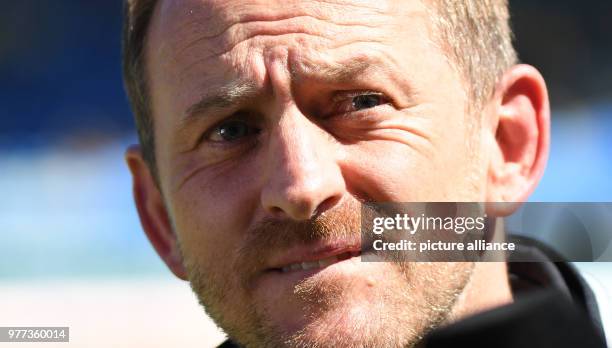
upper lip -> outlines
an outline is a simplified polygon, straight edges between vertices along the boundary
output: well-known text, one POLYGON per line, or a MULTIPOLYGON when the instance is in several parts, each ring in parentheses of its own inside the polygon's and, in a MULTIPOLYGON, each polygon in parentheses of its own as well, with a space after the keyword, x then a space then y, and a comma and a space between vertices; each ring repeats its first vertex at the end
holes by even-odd
POLYGON ((286 266, 297 263, 315 261, 350 252, 359 252, 361 249, 361 244, 359 240, 338 240, 334 241, 320 241, 309 244, 295 246, 285 250, 274 257, 269 264, 268 270, 273 269, 281 269, 286 266))

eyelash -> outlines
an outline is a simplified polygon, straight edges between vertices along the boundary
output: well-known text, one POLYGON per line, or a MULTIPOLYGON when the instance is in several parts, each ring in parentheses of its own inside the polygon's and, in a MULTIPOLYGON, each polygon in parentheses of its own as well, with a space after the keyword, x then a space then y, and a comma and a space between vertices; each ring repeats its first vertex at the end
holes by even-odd
MULTIPOLYGON (((361 96, 376 96, 381 98, 380 104, 364 109, 365 110, 373 109, 386 104, 390 104, 389 98, 384 94, 380 92, 369 90, 363 91, 355 91, 341 92, 336 94, 332 99, 333 104, 336 105, 342 102, 349 102, 354 103, 353 98, 361 96)), ((333 114, 347 114, 353 112, 359 112, 364 110, 340 111, 334 110, 333 114)))
MULTIPOLYGON (((242 140, 232 141, 214 141, 206 139, 214 135, 222 126, 226 126, 232 123, 237 122, 242 122, 246 123, 249 127, 253 128, 258 128, 253 126, 254 122, 249 120, 245 120, 245 115, 236 116, 235 114, 231 116, 222 120, 211 127, 201 135, 197 142, 197 146, 204 142, 207 142, 211 144, 215 144, 220 145, 224 143, 238 143, 242 140)), ((258 129, 256 131, 257 134, 262 130, 258 129)))

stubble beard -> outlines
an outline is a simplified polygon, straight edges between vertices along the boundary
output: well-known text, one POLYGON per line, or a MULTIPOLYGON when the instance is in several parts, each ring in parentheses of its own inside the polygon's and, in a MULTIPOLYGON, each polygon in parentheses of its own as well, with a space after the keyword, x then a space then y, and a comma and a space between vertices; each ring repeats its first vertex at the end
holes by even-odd
MULTIPOLYGON (((295 286, 293 295, 303 303, 304 314, 309 318, 308 324, 293 333, 282 332, 277 323, 272 322, 266 308, 260 308, 247 292, 242 292, 240 296, 235 296, 238 285, 225 270, 219 270, 199 262, 197 256, 183 253, 183 258, 191 286, 201 305, 218 326, 224 330, 233 341, 245 347, 271 347, 311 348, 334 347, 358 348, 373 347, 414 347, 422 340, 423 336, 446 321, 452 313, 455 304, 469 282, 474 268, 474 263, 427 262, 377 262, 368 266, 378 267, 380 278, 373 281, 384 283, 377 292, 365 297, 356 295, 350 280, 334 282, 318 275, 304 279, 295 286)), ((294 223, 266 224, 253 234, 251 251, 276 249, 312 239, 360 232, 360 212, 357 204, 349 204, 338 211, 328 213, 322 218, 298 226, 294 223)), ((264 259, 253 253, 244 256, 233 268, 236 272, 249 260, 264 259)))

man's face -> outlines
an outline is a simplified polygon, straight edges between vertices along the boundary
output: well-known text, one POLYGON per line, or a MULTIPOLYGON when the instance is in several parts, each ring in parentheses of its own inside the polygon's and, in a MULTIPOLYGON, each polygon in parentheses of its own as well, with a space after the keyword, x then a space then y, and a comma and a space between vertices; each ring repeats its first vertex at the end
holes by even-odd
POLYGON ((151 27, 147 50, 148 73, 154 116, 157 160, 161 188, 193 288, 211 317, 233 338, 250 346, 402 346, 412 344, 425 332, 448 316, 456 299, 468 283, 473 265, 460 263, 368 263, 359 261, 360 202, 484 201, 485 169, 478 156, 479 123, 466 114, 467 102, 464 83, 433 39, 431 15, 420 1, 242 1, 167 0, 158 4, 151 27))

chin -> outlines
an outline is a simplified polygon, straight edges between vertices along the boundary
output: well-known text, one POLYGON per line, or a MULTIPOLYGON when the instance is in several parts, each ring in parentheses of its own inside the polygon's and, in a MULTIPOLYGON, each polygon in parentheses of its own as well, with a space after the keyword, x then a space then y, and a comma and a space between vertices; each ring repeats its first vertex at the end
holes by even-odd
POLYGON ((406 335, 400 337, 396 327, 392 330, 385 326, 384 315, 365 304, 354 304, 335 311, 331 311, 313 321, 300 330, 284 336, 280 346, 287 347, 336 347, 340 348, 373 347, 404 347, 413 345, 420 337, 411 334, 410 330, 406 331, 406 335))
POLYGON ((470 277, 471 271, 468 265, 429 263, 411 263, 403 264, 376 262, 359 262, 353 260, 317 270, 289 275, 269 274, 258 283, 255 291, 238 303, 221 301, 221 297, 207 296, 199 291, 200 300, 208 299, 208 309, 226 307, 219 311, 208 311, 212 318, 236 341, 247 347, 297 347, 302 348, 331 347, 346 348, 369 347, 410 347, 418 343, 427 332, 444 321, 470 277))
MULTIPOLYGON (((412 306, 404 301, 405 297, 398 294, 407 290, 405 282, 402 287, 396 287, 389 279, 398 279, 399 275, 393 276, 395 270, 386 263, 361 263, 359 268, 360 274, 341 272, 321 272, 304 280, 295 286, 292 296, 293 301, 283 303, 291 306, 290 310, 286 307, 274 314, 267 312, 275 318, 268 322, 274 327, 270 331, 276 331, 277 342, 269 346, 292 347, 406 347, 419 338, 415 333, 422 330, 412 327, 415 317, 405 311, 412 306), (408 330, 398 330, 397 324, 403 320, 408 330), (390 326, 389 318, 394 318, 390 326)), ((279 303, 274 307, 269 307, 268 310, 279 309, 279 303)))

